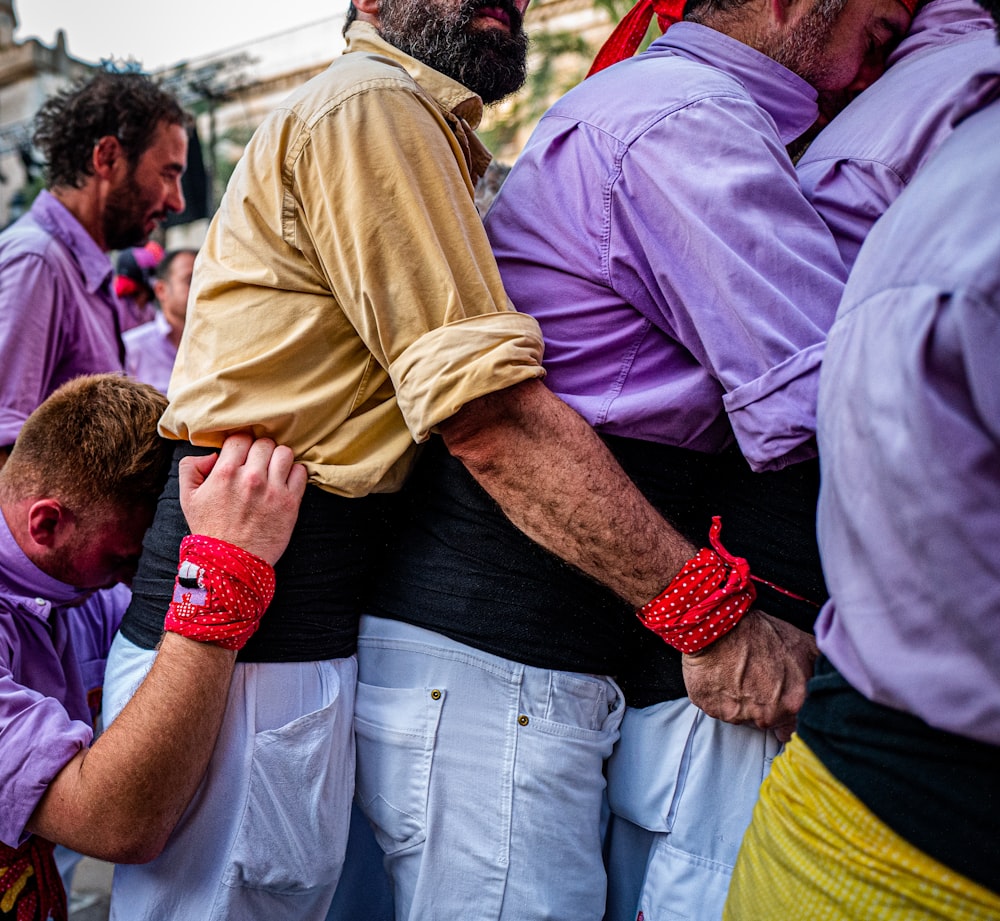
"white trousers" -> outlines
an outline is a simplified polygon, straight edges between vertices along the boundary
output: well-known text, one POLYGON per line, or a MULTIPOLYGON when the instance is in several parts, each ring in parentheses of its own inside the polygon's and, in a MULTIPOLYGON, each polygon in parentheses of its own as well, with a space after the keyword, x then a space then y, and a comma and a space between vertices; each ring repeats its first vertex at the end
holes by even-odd
POLYGON ((735 726, 710 718, 685 698, 640 709, 626 708, 619 741, 607 767, 610 816, 607 845, 609 884, 607 921, 719 921, 739 847, 757 801, 759 788, 781 746, 774 733, 743 726, 735 726))
MULTIPOLYGON (((110 918, 121 921, 324 921, 344 863, 354 782, 352 719, 357 670, 355 657, 307 663, 249 663, 236 665, 219 740, 203 781, 160 857, 148 864, 115 867, 110 918)), ((107 726, 125 705, 150 668, 156 653, 136 646, 118 634, 111 649, 104 686, 104 721, 107 726)))
POLYGON ((616 740, 624 702, 615 683, 604 677, 534 668, 481 652, 432 632, 383 618, 362 617, 359 645, 359 677, 355 724, 358 752, 357 799, 375 828, 393 884, 397 921, 599 921, 603 913, 606 883, 601 850, 601 810, 604 791, 603 763, 616 740))

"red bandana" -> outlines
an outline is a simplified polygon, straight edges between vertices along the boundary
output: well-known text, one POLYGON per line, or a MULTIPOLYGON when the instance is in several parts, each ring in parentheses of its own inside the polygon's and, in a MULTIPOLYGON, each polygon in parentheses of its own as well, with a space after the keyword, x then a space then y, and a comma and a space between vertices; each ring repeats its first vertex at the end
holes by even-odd
POLYGON ((635 7, 627 13, 598 53, 587 75, 588 77, 611 65, 634 55, 647 31, 655 11, 661 31, 665 32, 669 26, 681 20, 683 15, 684 0, 639 0, 635 7))
POLYGON ((721 525, 720 517, 714 517, 710 532, 710 541, 714 549, 704 548, 688 561, 663 592, 640 609, 637 614, 642 623, 679 651, 688 654, 699 651, 732 629, 751 606, 756 596, 747 560, 729 554, 719 540, 721 525))

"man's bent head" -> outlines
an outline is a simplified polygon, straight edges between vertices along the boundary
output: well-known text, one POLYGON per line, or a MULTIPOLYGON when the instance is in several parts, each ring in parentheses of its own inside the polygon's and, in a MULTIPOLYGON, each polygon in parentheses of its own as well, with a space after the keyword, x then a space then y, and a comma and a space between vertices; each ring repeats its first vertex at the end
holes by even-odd
POLYGON ((168 474, 173 445, 158 435, 157 423, 167 405, 164 397, 153 388, 115 373, 78 378, 57 389, 26 421, 0 474, 0 505, 16 539, 36 565, 59 580, 88 590, 131 579, 141 546, 141 540, 168 474))

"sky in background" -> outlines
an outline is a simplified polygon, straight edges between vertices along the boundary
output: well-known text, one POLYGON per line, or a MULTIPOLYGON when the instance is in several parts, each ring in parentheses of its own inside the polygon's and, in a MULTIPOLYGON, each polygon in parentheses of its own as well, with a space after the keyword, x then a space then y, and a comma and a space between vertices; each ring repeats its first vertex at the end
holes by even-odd
POLYGON ((128 0, 14 0, 19 22, 15 38, 22 41, 32 36, 51 46, 60 27, 66 32, 68 51, 75 57, 95 62, 103 58, 135 58, 148 70, 156 70, 179 62, 233 49, 260 38, 344 13, 348 0, 171 0, 158 4, 128 0))

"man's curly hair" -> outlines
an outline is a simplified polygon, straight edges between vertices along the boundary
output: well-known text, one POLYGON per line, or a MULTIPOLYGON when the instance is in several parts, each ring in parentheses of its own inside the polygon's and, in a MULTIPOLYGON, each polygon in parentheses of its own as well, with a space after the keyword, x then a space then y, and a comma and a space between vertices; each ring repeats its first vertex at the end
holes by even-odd
POLYGON ((46 182, 48 187, 82 187, 93 171, 91 154, 101 137, 112 136, 118 139, 130 164, 134 166, 149 147, 160 122, 187 127, 188 117, 175 98, 144 74, 101 71, 93 76, 59 92, 46 100, 36 115, 33 142, 46 161, 46 182))

